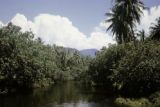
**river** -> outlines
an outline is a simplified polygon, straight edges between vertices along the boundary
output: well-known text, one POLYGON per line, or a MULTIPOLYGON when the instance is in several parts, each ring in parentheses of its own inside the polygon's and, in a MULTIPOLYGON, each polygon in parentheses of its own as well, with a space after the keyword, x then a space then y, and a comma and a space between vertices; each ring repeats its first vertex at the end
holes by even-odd
POLYGON ((10 95, 6 95, 0 96, 0 107, 115 107, 113 103, 113 101, 111 97, 108 97, 108 94, 107 94, 105 89, 96 89, 92 87, 88 87, 81 84, 78 84, 74 82, 68 82, 66 83, 62 83, 54 85, 48 88, 42 89, 36 89, 32 92, 28 93, 18 93, 10 95))

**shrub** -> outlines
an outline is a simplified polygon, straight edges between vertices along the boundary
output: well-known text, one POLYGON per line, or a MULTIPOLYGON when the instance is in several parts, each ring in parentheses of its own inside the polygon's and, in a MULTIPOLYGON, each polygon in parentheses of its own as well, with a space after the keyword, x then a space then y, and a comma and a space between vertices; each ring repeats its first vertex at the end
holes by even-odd
POLYGON ((160 88, 160 42, 152 41, 147 42, 138 44, 137 45, 137 46, 132 45, 132 47, 130 50, 126 50, 126 55, 118 62, 118 66, 113 70, 113 80, 114 84, 118 84, 117 85, 124 94, 131 95, 148 95, 153 92, 154 92, 160 88))

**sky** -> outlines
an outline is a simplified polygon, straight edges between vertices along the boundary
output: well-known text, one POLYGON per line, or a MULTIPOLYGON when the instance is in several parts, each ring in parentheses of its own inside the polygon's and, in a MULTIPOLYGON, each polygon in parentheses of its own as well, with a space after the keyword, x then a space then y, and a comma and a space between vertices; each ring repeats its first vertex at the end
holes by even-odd
MULTIPOLYGON (((16 25, 22 27, 22 31, 31 30, 35 33, 36 37, 41 37, 45 43, 50 44, 54 44, 61 45, 67 47, 76 48, 80 50, 82 49, 93 48, 99 49, 103 46, 108 46, 108 43, 115 43, 115 41, 112 37, 111 33, 106 33, 105 30, 108 25, 103 23, 106 18, 105 13, 110 11, 110 9, 113 5, 113 0, 1 0, 0 7, 0 22, 4 25, 10 21, 16 25)), ((144 15, 142 18, 142 24, 137 26, 138 29, 144 29, 148 32, 149 25, 154 22, 158 15, 160 16, 160 0, 144 0, 145 6, 151 8, 148 10, 144 10, 144 15)))

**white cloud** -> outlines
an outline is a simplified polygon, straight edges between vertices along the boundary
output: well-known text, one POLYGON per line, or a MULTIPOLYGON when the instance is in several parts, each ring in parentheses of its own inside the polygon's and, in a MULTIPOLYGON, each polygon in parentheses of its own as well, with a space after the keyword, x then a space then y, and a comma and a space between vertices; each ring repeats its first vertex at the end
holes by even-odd
MULTIPOLYGON (((68 47, 75 48, 80 50, 83 49, 92 48, 101 49, 103 45, 104 46, 108 46, 109 43, 115 43, 115 41, 114 41, 111 33, 106 33, 105 29, 109 26, 109 22, 108 24, 104 24, 104 22, 101 22, 93 31, 90 35, 86 35, 79 31, 79 29, 73 25, 71 21, 66 17, 59 16, 57 15, 45 14, 41 14, 35 17, 33 21, 28 20, 24 15, 17 13, 14 18, 12 18, 11 22, 14 24, 19 26, 22 27, 22 31, 28 31, 30 30, 34 32, 36 37, 41 37, 43 41, 47 44, 54 44, 63 46, 68 47)), ((147 32, 145 33, 149 33, 149 28, 151 24, 151 23, 155 23, 156 17, 157 19, 160 15, 160 6, 156 7, 149 8, 151 9, 149 10, 142 10, 144 11, 144 15, 142 16, 140 25, 137 26, 138 30, 143 29, 147 32)), ((1 21, 0 24, 0 25, 4 25, 1 21)))
POLYGON ((110 43, 114 43, 112 37, 105 33, 106 32, 102 30, 101 31, 102 27, 100 24, 98 27, 95 27, 100 30, 96 30, 96 29, 88 36, 79 31, 79 29, 75 27, 72 23, 68 18, 56 15, 46 14, 41 14, 35 17, 33 21, 28 20, 24 15, 20 14, 16 14, 14 18, 10 21, 14 24, 21 27, 22 29, 22 31, 26 31, 30 30, 34 32, 32 33, 35 33, 36 37, 41 37, 44 42, 48 44, 54 44, 63 46, 68 47, 75 48, 80 50, 83 49, 92 48, 101 49, 102 47, 103 46, 107 46, 109 42, 110 43))
POLYGON ((35 34, 35 27, 34 23, 28 20, 27 19, 24 15, 17 13, 19 14, 14 15, 16 16, 12 18, 11 21, 13 24, 21 27, 23 32, 26 31, 31 31, 29 30, 34 31, 35 34))
POLYGON ((3 25, 4 26, 3 22, 0 21, 0 29, 3 25))
POLYGON ((143 10, 143 16, 142 16, 140 25, 137 26, 139 30, 144 29, 148 35, 149 33, 149 29, 153 22, 154 23, 155 23, 157 18, 160 17, 160 5, 158 6, 152 7, 148 10, 143 10))

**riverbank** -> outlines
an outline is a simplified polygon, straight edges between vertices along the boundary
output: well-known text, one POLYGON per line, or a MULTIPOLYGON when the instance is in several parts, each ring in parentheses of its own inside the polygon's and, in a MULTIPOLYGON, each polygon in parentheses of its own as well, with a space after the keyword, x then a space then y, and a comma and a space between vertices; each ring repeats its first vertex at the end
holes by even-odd
POLYGON ((157 92, 151 95, 147 98, 143 97, 145 98, 126 98, 120 97, 115 99, 114 103, 119 107, 160 107, 160 92, 157 92))

